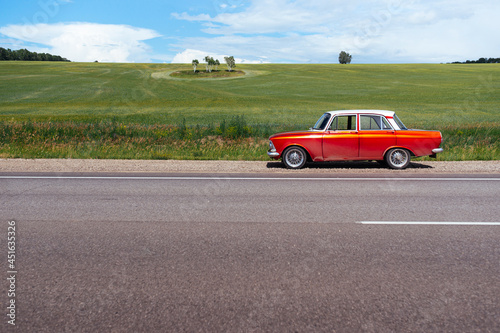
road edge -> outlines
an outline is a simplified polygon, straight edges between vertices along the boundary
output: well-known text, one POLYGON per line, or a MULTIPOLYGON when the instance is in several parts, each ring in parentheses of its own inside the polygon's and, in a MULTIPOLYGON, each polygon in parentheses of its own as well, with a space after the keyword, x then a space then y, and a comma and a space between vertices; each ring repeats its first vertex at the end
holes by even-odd
POLYGON ((377 173, 383 172, 388 173, 421 174, 500 174, 500 161, 422 161, 412 162, 411 166, 405 170, 391 170, 382 166, 375 162, 343 162, 311 163, 301 170, 286 170, 280 162, 272 161, 239 161, 203 160, 116 160, 84 159, 0 159, 0 172, 9 173, 16 172, 27 173, 31 172, 82 173, 116 172, 139 173, 201 173, 286 173, 290 174, 305 173, 335 173, 339 172, 356 174, 377 173))

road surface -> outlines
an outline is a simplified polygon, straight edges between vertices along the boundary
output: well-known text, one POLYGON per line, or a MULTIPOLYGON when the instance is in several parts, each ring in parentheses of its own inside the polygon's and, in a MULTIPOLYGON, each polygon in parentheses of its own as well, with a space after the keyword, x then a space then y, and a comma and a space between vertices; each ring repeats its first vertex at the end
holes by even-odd
MULTIPOLYGON (((15 328, 4 315, 0 331, 39 332, 152 332, 295 332, 467 332, 500 330, 500 177, 496 175, 415 175, 383 173, 370 175, 314 174, 136 174, 0 173, 0 206, 3 235, 0 243, 7 268, 8 222, 16 221, 15 297, 8 296, 8 283, 1 294, 6 308, 13 298, 16 305, 15 328)), ((8 279, 9 269, 5 268, 3 274, 8 279)))

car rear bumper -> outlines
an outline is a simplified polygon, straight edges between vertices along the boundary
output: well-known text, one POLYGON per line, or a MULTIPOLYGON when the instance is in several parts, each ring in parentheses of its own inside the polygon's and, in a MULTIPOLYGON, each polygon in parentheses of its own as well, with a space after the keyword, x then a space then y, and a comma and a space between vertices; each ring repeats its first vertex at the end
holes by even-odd
POLYGON ((434 148, 436 149, 432 149, 433 154, 432 155, 428 155, 430 156, 428 157, 435 158, 437 157, 437 153, 441 153, 443 152, 443 148, 434 148))

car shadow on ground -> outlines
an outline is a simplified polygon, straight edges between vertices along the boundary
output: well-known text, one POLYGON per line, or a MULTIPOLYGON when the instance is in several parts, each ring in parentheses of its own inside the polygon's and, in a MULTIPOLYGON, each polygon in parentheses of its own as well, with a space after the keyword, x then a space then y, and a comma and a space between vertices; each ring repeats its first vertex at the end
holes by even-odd
MULTIPOLYGON (((378 162, 358 161, 340 161, 336 162, 321 162, 307 163, 303 169, 315 169, 372 169, 391 170, 386 166, 378 162)), ((407 169, 430 169, 434 167, 418 162, 411 162, 407 169)), ((281 162, 267 162, 267 168, 272 169, 286 169, 285 165, 281 162)))

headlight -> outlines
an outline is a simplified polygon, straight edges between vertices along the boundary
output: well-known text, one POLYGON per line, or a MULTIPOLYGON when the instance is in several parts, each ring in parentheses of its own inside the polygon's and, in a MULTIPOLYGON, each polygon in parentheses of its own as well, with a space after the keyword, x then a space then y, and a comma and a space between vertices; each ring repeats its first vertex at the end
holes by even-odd
POLYGON ((272 151, 276 151, 276 149, 272 141, 269 141, 269 150, 272 151))

